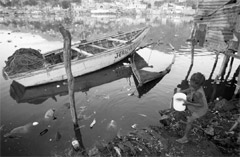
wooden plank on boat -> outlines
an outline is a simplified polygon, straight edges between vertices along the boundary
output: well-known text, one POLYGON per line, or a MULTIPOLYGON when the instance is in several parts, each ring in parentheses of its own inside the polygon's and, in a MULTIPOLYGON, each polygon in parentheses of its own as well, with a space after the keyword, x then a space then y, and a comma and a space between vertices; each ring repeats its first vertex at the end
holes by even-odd
POLYGON ((107 40, 112 41, 114 41, 122 43, 126 43, 127 41, 126 40, 122 40, 114 38, 110 38, 107 40))
POLYGON ((97 45, 91 44, 87 45, 89 46, 100 49, 106 50, 108 49, 97 45))
POLYGON ((132 71, 137 80, 139 84, 139 86, 142 86, 143 82, 142 83, 141 77, 134 61, 134 59, 133 61, 130 57, 129 61, 130 59, 130 63, 132 71))
POLYGON ((83 54, 87 56, 93 56, 93 54, 91 54, 85 51, 79 49, 75 47, 72 47, 70 48, 78 52, 79 53, 83 54))

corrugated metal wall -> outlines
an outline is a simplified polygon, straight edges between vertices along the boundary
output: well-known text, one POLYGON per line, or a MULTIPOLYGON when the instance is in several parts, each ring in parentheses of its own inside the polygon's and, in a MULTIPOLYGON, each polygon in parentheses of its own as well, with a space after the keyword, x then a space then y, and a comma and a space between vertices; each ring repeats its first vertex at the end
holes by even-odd
MULTIPOLYGON (((240 0, 236 0, 238 1, 232 4, 223 5, 229 2, 231 0, 199 0, 198 3, 198 8, 197 13, 194 19, 196 25, 195 30, 199 33, 204 33, 203 29, 200 27, 205 24, 205 38, 203 46, 210 50, 223 52, 227 49, 229 45, 232 40, 237 40, 238 43, 234 43, 235 46, 234 49, 240 49, 239 47, 240 35, 240 0), (233 36, 235 35, 236 37, 233 36)), ((199 39, 199 35, 198 36, 196 32, 195 35, 195 37, 199 39)), ((202 38, 203 36, 204 35, 200 35, 202 38)))

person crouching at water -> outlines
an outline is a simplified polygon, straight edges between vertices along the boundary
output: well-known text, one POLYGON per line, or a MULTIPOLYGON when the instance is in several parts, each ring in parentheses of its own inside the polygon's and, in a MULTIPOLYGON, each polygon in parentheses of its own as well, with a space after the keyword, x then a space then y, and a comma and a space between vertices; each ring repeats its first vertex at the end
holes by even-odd
POLYGON ((185 100, 181 99, 181 101, 184 101, 184 105, 186 105, 187 109, 191 112, 191 116, 189 117, 187 117, 187 123, 184 135, 182 138, 176 140, 177 142, 182 143, 187 143, 188 141, 188 136, 190 131, 192 127, 192 123, 197 119, 203 116, 207 113, 208 109, 208 105, 205 94, 203 89, 203 85, 205 81, 205 77, 202 73, 198 72, 192 75, 190 79, 190 84, 189 88, 181 91, 180 92, 184 93, 187 95, 187 99, 185 100))

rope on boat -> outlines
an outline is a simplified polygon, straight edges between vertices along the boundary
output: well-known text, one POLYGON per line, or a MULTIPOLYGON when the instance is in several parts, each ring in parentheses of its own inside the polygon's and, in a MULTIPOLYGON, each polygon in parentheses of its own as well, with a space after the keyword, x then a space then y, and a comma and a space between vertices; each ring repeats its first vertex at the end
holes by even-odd
POLYGON ((6 65, 4 68, 4 71, 9 75, 13 75, 19 73, 25 72, 36 69, 42 68, 44 65, 44 58, 40 52, 34 49, 28 48, 22 48, 17 50, 16 50, 12 56, 8 57, 8 59, 9 60, 5 61, 6 65))

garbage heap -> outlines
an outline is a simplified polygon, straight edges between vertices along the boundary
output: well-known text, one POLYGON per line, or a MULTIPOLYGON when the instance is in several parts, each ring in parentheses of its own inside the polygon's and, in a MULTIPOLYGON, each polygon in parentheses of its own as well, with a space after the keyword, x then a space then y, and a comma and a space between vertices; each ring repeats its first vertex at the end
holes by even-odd
POLYGON ((186 120, 188 115, 188 111, 180 112, 170 109, 162 111, 158 111, 160 115, 159 126, 151 126, 141 129, 136 129, 123 136, 117 136, 110 142, 106 144, 100 144, 88 151, 88 156, 240 156, 240 125, 239 127, 240 120, 240 116, 239 112, 240 108, 239 99, 235 99, 228 101, 225 99, 221 99, 209 104, 210 110, 205 116, 194 122, 190 137, 189 143, 181 144, 175 140, 183 136, 186 125, 186 120))

